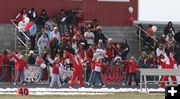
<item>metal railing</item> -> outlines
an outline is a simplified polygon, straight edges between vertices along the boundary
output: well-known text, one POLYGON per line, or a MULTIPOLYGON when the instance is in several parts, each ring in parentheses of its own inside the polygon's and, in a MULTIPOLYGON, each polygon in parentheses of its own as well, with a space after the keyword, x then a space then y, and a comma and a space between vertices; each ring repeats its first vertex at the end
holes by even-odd
POLYGON ((148 38, 149 36, 151 40, 152 39, 154 44, 153 45, 153 46, 145 40, 143 40, 145 39, 140 36, 142 35, 140 31, 138 34, 134 34, 140 39, 139 42, 139 51, 141 51, 141 40, 145 43, 150 47, 153 49, 155 48, 157 43, 158 43, 158 40, 151 35, 146 31, 136 24, 134 23, 133 25, 139 29, 141 31, 145 33, 146 36, 147 34, 148 38))
POLYGON ((15 22, 15 19, 11 19, 10 21, 15 27, 14 31, 15 29, 14 33, 15 31, 15 50, 17 50, 17 40, 19 40, 26 49, 26 53, 25 56, 26 54, 26 58, 27 60, 27 55, 29 48, 27 43, 29 39, 30 41, 30 38, 20 29, 19 28, 15 22), (18 33, 22 33, 25 38, 25 41, 24 41, 16 34, 18 33))

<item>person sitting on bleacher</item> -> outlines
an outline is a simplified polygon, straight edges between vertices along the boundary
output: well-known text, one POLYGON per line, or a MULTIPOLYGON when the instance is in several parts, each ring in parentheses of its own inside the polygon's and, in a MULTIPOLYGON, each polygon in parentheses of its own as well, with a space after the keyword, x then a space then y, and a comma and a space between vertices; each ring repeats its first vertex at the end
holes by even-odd
POLYGON ((142 51, 140 57, 138 59, 138 64, 139 64, 141 68, 149 68, 148 64, 147 63, 147 59, 146 52, 144 51, 142 51))

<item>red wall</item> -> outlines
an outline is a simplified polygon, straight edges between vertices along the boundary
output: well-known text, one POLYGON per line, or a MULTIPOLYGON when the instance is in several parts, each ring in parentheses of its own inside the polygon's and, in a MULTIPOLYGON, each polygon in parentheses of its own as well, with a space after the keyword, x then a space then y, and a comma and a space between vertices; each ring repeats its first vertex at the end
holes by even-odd
POLYGON ((58 12, 61 9, 68 9, 75 8, 79 7, 83 9, 85 20, 93 20, 91 19, 96 18, 99 20, 100 24, 108 26, 125 26, 129 24, 128 20, 129 16, 128 7, 131 6, 134 8, 134 16, 136 20, 137 18, 137 5, 138 0, 130 0, 130 2, 97 2, 97 0, 84 0, 80 1, 62 0, 1 0, 0 7, 0 13, 1 11, 0 19, 0 23, 9 23, 9 21, 10 19, 15 17, 20 10, 24 7, 28 8, 29 10, 32 6, 33 7, 37 10, 38 14, 41 10, 41 9, 45 8, 50 16, 56 16, 58 12))

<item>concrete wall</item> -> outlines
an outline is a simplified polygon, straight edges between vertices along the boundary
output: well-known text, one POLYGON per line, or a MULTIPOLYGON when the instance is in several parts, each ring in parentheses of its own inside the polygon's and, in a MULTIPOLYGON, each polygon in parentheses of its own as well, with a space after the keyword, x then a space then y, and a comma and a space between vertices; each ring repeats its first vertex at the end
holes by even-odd
POLYGON ((7 49, 14 50, 15 46, 15 34, 12 32, 14 29, 13 25, 9 24, 0 24, 0 51, 4 51, 2 50, 7 49))
MULTIPOLYGON (((136 33, 136 29, 135 28, 126 26, 127 27, 111 26, 112 27, 108 26, 104 26, 103 29, 105 34, 109 37, 114 38, 112 39, 116 42, 120 42, 124 39, 127 39, 128 43, 130 46, 130 51, 129 55, 133 55, 137 57, 139 55, 138 48, 138 43, 137 38, 134 33, 136 33)), ((15 33, 13 32, 14 30, 14 26, 10 24, 1 24, 0 27, 0 52, 1 52, 5 49, 9 49, 13 51, 15 48, 15 33)))
POLYGON ((107 26, 103 27, 103 30, 106 36, 109 37, 113 38, 113 41, 116 42, 122 42, 123 39, 126 39, 130 48, 130 51, 128 55, 128 59, 131 55, 132 56, 138 57, 139 55, 139 46, 137 38, 135 34, 133 33, 136 33, 136 28, 132 27, 125 26, 123 27, 114 26, 112 27, 107 26))

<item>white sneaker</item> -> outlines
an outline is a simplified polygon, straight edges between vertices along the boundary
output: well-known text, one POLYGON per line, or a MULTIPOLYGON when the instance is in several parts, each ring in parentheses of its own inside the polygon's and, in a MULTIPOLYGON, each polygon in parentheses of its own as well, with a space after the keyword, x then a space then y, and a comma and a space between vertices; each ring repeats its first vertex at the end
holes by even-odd
POLYGON ((81 87, 79 88, 84 89, 86 87, 81 87))
POLYGON ((15 83, 14 81, 14 85, 18 85, 15 83))
POLYGON ((58 85, 58 87, 62 87, 62 85, 58 85))
POLYGON ((107 86, 104 85, 101 87, 105 88, 107 86))
POLYGON ((71 85, 69 88, 72 89, 71 85))

